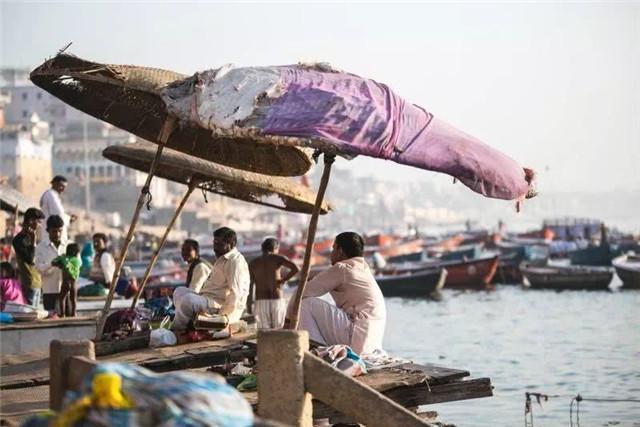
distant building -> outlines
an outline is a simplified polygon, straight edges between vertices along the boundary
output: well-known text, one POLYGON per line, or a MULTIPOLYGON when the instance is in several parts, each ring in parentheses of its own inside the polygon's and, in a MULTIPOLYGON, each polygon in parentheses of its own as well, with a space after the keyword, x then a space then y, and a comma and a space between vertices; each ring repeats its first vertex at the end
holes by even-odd
MULTIPOLYGON (((129 214, 147 175, 116 164, 102 157, 102 152, 106 146, 135 142, 136 137, 118 128, 89 116, 69 106, 50 94, 31 83, 28 69, 2 69, 0 73, 0 112, 4 112, 4 122, 14 130, 6 135, 7 140, 15 141, 6 147, 3 140, 3 159, 6 157, 7 167, 4 159, 0 175, 8 175, 8 182, 23 182, 30 167, 38 168, 31 173, 34 182, 20 184, 24 187, 34 187, 34 196, 38 197, 48 187, 52 172, 67 177, 70 185, 65 193, 65 201, 72 205, 85 206, 85 167, 90 178, 90 205, 92 210, 107 212, 118 212, 126 218, 129 214), (48 164, 35 166, 20 161, 10 162, 9 157, 14 156, 18 145, 21 152, 28 153, 24 130, 19 138, 15 129, 31 128, 30 119, 35 114, 41 122, 49 123, 49 144, 46 148, 35 140, 31 152, 48 149, 48 164), (47 177, 46 185, 41 185, 40 174, 47 177), (21 175, 16 174, 15 165, 21 166, 21 175), (85 135, 87 140, 85 165, 85 135)), ((166 181, 154 179, 151 189, 154 207, 166 206, 172 198, 168 197, 166 181)))
POLYGON ((38 199, 43 191, 48 188, 52 177, 52 150, 53 142, 48 123, 41 121, 37 114, 32 114, 30 120, 23 124, 6 124, 0 131, 0 174, 4 176, 8 184, 29 197, 38 199))

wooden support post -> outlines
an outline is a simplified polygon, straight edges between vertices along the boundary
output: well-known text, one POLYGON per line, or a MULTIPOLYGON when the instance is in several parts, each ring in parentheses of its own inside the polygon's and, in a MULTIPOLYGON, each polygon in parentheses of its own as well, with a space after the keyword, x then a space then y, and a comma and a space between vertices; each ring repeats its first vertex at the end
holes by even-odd
POLYGON ((322 176, 308 230, 303 266, 300 274, 300 278, 293 305, 293 311, 290 318, 286 322, 285 328, 290 329, 296 329, 298 325, 303 292, 307 282, 310 270, 310 263, 319 215, 326 190, 329 181, 332 165, 335 160, 335 156, 324 154, 324 167, 322 176))
POLYGON ((116 267, 111 282, 105 305, 98 321, 97 331, 95 341, 101 341, 106 320, 109 314, 109 310, 115 293, 115 288, 130 245, 132 241, 141 210, 159 159, 161 155, 164 145, 167 141, 171 133, 175 128, 176 124, 176 120, 173 116, 168 116, 165 121, 159 136, 158 147, 156 154, 151 164, 149 173, 145 183, 141 190, 128 232, 116 263, 116 267))
POLYGON ((311 396, 305 389, 303 373, 303 363, 304 355, 309 347, 308 335, 307 331, 273 330, 264 331, 260 330, 258 334, 258 413, 260 417, 280 422, 287 425, 306 427, 312 427, 312 409, 311 396))
POLYGON ((191 194, 195 189, 198 181, 192 178, 189 183, 188 189, 187 191, 181 200, 174 214, 166 228, 157 248, 154 252, 145 272, 138 291, 135 296, 132 303, 131 308, 135 308, 142 293, 149 279, 151 271, 157 260, 160 252, 164 245, 168 236, 191 194))
MULTIPOLYGON (((306 351, 303 360, 305 388, 317 399, 336 409, 356 422, 372 427, 400 426, 409 427, 426 426, 430 425, 394 401, 332 367, 321 359, 306 351)), ((262 343, 260 341, 258 349, 262 343)))
POLYGON ((70 367, 70 359, 75 356, 81 356, 91 360, 95 360, 95 356, 94 343, 88 340, 78 341, 65 341, 53 340, 50 344, 50 357, 49 361, 50 377, 49 404, 51 410, 57 411, 61 409, 65 392, 69 389, 70 367))

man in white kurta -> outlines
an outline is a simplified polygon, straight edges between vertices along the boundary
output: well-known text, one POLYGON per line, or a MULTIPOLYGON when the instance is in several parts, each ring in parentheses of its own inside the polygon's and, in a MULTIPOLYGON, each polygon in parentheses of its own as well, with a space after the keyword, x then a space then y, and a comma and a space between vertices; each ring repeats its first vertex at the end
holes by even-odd
POLYGON ((363 256, 364 241, 357 233, 345 232, 336 236, 331 257, 332 267, 314 277, 306 286, 304 291, 298 328, 309 332, 310 339, 327 345, 342 344, 348 345, 358 354, 368 354, 378 349, 382 351, 382 344, 386 320, 386 309, 383 296, 363 256), (320 297, 329 293, 335 301, 335 305, 320 297))
MULTIPOLYGON (((193 319, 199 314, 213 314, 225 317, 228 323, 238 322, 245 308, 249 291, 250 279, 248 265, 244 257, 236 248, 237 238, 234 231, 226 227, 222 227, 214 232, 213 248, 217 258, 212 267, 211 274, 198 293, 191 289, 185 287, 176 289, 173 295, 175 310, 175 316, 172 329, 177 331, 184 330, 193 319)), ((228 327, 214 337, 221 337, 230 335, 228 327)))
MULTIPOLYGON (((65 177, 58 175, 53 178, 51 182, 51 187, 43 193, 40 199, 40 207, 45 216, 44 224, 48 218, 53 215, 58 215, 64 222, 62 238, 63 242, 68 240, 68 227, 71 221, 72 217, 66 213, 61 199, 61 195, 65 190, 67 186, 67 181, 65 177)), ((42 239, 43 240, 49 239, 47 233, 41 233, 42 239)), ((43 229, 42 231, 47 231, 43 229)))

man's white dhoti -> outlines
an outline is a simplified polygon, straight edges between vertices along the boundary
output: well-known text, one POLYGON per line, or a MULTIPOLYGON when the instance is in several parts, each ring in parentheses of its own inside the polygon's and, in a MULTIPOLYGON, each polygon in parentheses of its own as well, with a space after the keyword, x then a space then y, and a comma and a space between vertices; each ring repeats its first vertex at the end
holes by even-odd
POLYGON ((308 282, 303 295, 298 328, 308 331, 311 339, 328 345, 339 344, 349 345, 357 354, 368 354, 382 348, 386 317, 386 310, 383 296, 377 283, 363 257, 354 257, 336 263, 329 269, 320 273, 308 282), (334 305, 318 297, 329 296, 335 301, 334 305))
POLYGON ((184 287, 178 287, 173 294, 173 301, 175 309, 175 317, 171 329, 180 331, 185 329, 190 321, 194 319, 197 314, 203 312, 210 312, 209 302, 206 297, 200 295, 188 288, 184 287))
POLYGON ((285 320, 287 309, 287 302, 284 298, 277 299, 256 299, 254 308, 257 321, 257 327, 260 329, 282 329, 285 320))
POLYGON ((330 345, 340 344, 351 345, 351 340, 353 332, 353 324, 346 313, 335 305, 330 303, 323 299, 318 297, 309 297, 303 299, 301 304, 300 317, 298 329, 306 330, 309 334, 310 339, 323 344, 330 345))

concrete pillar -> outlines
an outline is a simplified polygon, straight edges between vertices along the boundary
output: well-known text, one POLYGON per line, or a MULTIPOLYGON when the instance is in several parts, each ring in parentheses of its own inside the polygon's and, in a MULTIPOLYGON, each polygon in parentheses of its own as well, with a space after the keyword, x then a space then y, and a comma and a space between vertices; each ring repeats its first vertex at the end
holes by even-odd
POLYGON ((258 335, 258 413, 260 417, 284 423, 291 426, 312 427, 312 410, 311 395, 305 391, 303 362, 305 353, 309 347, 308 333, 304 331, 284 330, 271 330, 265 331, 259 330, 258 335))
POLYGON ((50 368, 50 409, 58 411, 62 408, 62 402, 66 391, 68 387, 69 369, 69 361, 72 356, 82 356, 95 361, 95 352, 94 343, 88 340, 76 341, 65 341, 53 340, 50 344, 50 358, 49 362, 50 368))

